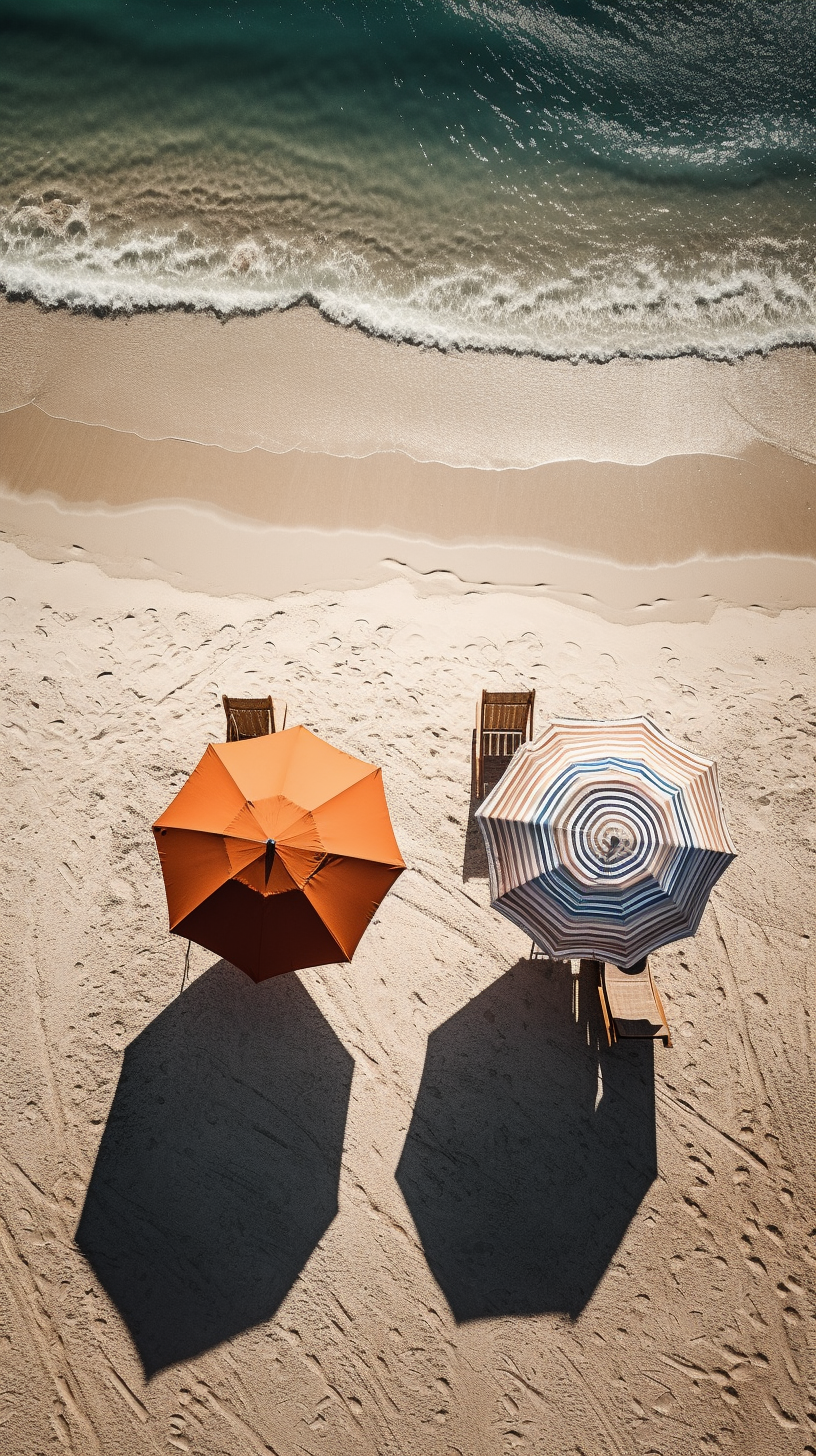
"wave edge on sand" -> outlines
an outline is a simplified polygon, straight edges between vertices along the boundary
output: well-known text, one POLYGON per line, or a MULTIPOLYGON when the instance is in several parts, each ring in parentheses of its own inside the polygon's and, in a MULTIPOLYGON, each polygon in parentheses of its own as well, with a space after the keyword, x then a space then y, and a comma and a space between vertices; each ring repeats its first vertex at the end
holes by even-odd
MULTIPOLYGON (((816 349, 816 321, 806 319, 768 329, 766 312, 760 302, 756 311, 756 327, 718 339, 682 336, 673 340, 665 327, 672 310, 669 303, 661 320, 652 319, 654 335, 632 343, 621 340, 602 341, 603 328, 593 341, 571 342, 571 335, 581 332, 568 320, 564 321, 560 341, 512 333, 469 326, 466 322, 421 315, 409 306, 402 313, 393 299, 385 300, 379 317, 375 300, 318 293, 308 288, 239 294, 207 288, 172 288, 143 279, 123 285, 119 279, 93 289, 86 284, 54 279, 21 278, 0 266, 0 294, 11 303, 31 302, 47 311, 66 309, 78 315, 100 318, 130 317, 139 314, 191 313, 210 316, 220 322, 285 313, 297 308, 311 309, 328 323, 380 341, 448 354, 468 353, 539 359, 545 362, 602 365, 616 360, 653 361, 688 358, 717 363, 730 363, 787 348, 816 349)), ((736 285, 722 280, 723 297, 731 295, 736 285)), ((619 306, 610 301, 610 321, 619 306)), ((775 291, 772 280, 766 280, 770 292, 775 291)), ((652 305, 643 303, 644 316, 652 305)), ((596 312, 592 329, 599 323, 596 312)))

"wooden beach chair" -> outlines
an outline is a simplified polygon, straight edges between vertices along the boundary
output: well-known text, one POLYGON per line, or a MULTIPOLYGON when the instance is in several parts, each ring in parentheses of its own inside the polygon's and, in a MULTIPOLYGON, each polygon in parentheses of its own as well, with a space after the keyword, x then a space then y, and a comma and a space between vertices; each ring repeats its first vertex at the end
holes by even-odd
POLYGON ((483 796, 487 769, 494 783, 501 776, 518 748, 532 737, 535 690, 519 692, 489 692, 483 690, 477 708, 475 742, 475 783, 477 800, 483 796))
POLYGON ((285 727, 287 704, 281 700, 276 701, 270 696, 263 698, 233 698, 223 695, 222 699, 227 725, 227 743, 249 738, 264 736, 281 730, 285 727))
POLYGON ((635 972, 627 972, 609 963, 594 962, 597 974, 600 1003, 610 1046, 619 1040, 636 1039, 662 1040, 665 1047, 672 1047, 671 1035, 662 1002, 647 961, 642 970, 635 972))

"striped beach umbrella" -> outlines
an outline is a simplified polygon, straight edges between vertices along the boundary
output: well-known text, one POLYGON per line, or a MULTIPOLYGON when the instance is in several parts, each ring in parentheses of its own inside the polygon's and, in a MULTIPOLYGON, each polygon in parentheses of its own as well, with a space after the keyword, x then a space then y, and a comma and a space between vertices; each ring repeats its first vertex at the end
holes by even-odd
POLYGON ((715 764, 675 744, 644 716, 620 720, 554 720, 536 741, 518 750, 504 776, 476 811, 488 857, 492 905, 553 958, 592 957, 629 968, 659 946, 695 934, 712 887, 736 854, 725 822, 715 764))

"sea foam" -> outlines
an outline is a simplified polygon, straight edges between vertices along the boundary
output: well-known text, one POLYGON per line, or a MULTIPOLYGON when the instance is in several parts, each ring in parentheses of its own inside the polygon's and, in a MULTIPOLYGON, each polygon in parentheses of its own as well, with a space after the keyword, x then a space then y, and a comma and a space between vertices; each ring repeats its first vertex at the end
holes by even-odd
POLYGON ((229 247, 197 240, 188 229, 174 233, 135 233, 110 242, 92 229, 88 202, 52 200, 38 204, 29 201, 0 218, 0 286, 11 298, 31 298, 44 306, 119 313, 157 309, 207 310, 223 317, 312 305, 328 319, 385 338, 434 348, 506 351, 558 359, 603 361, 618 356, 658 358, 692 354, 713 359, 732 359, 784 345, 816 345, 816 276, 787 257, 784 248, 761 239, 753 250, 723 258, 712 255, 692 268, 671 267, 652 249, 622 258, 612 253, 559 275, 536 279, 491 267, 417 268, 414 274, 375 272, 367 258, 348 250, 274 238, 244 239, 229 247))

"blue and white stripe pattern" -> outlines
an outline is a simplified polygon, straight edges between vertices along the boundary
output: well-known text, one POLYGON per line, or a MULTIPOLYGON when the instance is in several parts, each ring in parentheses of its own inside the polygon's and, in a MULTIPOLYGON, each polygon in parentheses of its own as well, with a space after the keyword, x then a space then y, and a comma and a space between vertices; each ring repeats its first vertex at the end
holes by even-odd
POLYGON ((593 957, 629 967, 662 944, 695 934, 712 887, 736 854, 723 813, 715 764, 673 743, 646 717, 619 720, 555 720, 534 743, 524 745, 476 813, 487 850, 492 904, 554 958, 593 957))

